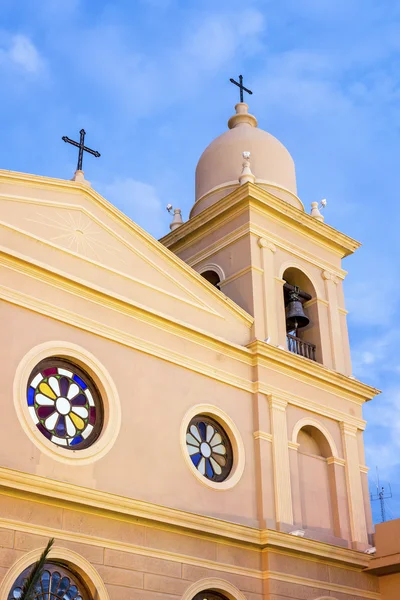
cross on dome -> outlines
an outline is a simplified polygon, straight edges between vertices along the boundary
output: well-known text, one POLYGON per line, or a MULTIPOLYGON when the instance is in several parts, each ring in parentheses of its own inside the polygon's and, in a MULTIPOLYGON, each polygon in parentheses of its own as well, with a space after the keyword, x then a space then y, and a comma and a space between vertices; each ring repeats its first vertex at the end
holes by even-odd
POLYGON ((241 75, 239 75, 239 83, 232 78, 230 78, 230 82, 234 84, 239 87, 240 91, 240 103, 242 103, 244 102, 243 97, 243 91, 244 91, 251 95, 254 93, 249 89, 244 86, 243 85, 243 76, 241 75))

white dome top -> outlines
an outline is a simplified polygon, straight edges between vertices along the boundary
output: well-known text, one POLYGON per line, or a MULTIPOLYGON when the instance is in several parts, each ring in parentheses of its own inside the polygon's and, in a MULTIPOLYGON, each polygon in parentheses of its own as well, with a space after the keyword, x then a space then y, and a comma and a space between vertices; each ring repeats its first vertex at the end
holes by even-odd
POLYGON ((213 141, 205 150, 201 156, 196 169, 196 201, 190 216, 194 216, 223 197, 227 195, 239 186, 239 178, 242 168, 243 152, 251 152, 251 170, 256 179, 255 183, 261 187, 270 191, 298 208, 305 209, 297 196, 295 169, 293 160, 287 149, 272 135, 257 127, 257 119, 248 113, 248 104, 240 103, 236 105, 236 113, 228 122, 229 129, 213 141))

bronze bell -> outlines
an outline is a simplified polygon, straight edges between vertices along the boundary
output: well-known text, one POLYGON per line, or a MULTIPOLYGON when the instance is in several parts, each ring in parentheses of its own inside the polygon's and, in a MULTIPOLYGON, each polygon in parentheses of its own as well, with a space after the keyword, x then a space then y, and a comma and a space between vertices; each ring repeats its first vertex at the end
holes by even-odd
POLYGON ((299 296, 300 290, 296 287, 294 291, 289 292, 289 301, 286 307, 286 323, 287 331, 290 331, 306 327, 310 322, 309 318, 305 314, 303 309, 303 305, 301 301, 299 296))

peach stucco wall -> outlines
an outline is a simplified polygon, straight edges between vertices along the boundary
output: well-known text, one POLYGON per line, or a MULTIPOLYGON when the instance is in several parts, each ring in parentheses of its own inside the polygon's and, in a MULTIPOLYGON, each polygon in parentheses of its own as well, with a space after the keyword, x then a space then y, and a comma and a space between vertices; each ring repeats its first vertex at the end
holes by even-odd
MULTIPOLYGON (((342 273, 338 253, 287 226, 287 219, 268 218, 249 205, 208 232, 201 229, 173 252, 151 238, 85 185, 0 172, 0 198, 5 219, 1 226, 0 281, 0 310, 3 340, 0 365, 1 380, 0 461, 0 576, 7 578, 14 564, 54 535, 57 545, 78 553, 96 569, 111 600, 184 599, 201 579, 223 579, 229 588, 216 588, 232 600, 291 597, 311 600, 326 596, 345 600, 356 589, 358 598, 378 599, 376 577, 361 572, 368 560, 353 550, 366 548, 371 527, 365 497, 362 404, 374 391, 349 377, 350 367, 346 353, 347 332, 337 317, 344 305, 340 290, 342 273), (79 462, 39 442, 38 433, 24 423, 25 391, 21 373, 29 355, 51 347, 75 347, 102 366, 114 395, 114 405, 103 395, 107 405, 105 430, 116 433, 102 453, 79 462), (233 443, 236 480, 218 489, 205 483, 188 466, 181 426, 187 412, 206 405, 231 425, 236 437, 233 443), (317 291, 321 334, 324 344, 322 366, 286 352, 281 277, 288 263, 301 267, 304 256, 309 257, 306 270, 317 291), (325 457, 302 456, 296 434, 309 420, 328 439, 330 451, 325 457), (220 293, 195 271, 216 260, 226 276, 220 293), (295 528, 307 529, 304 540, 287 534, 295 528), (333 368, 340 352, 346 359, 341 368, 333 368), (119 405, 121 416, 120 430, 114 408, 119 405), (317 497, 321 508, 313 510, 317 497)), ((93 366, 93 379, 101 378, 93 366)))

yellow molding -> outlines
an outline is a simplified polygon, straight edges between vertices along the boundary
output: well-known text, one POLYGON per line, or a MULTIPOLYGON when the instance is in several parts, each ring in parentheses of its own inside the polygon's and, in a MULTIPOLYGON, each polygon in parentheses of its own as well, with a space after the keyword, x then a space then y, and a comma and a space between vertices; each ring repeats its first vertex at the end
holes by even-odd
POLYGON ((289 551, 298 554, 307 555, 307 559, 310 560, 314 557, 319 563, 321 559, 329 561, 330 564, 335 563, 345 563, 349 566, 364 568, 368 566, 371 560, 370 556, 366 554, 338 546, 334 546, 326 543, 281 533, 273 530, 267 529, 260 531, 261 543, 264 552, 268 552, 271 548, 275 552, 281 552, 289 551))
POLYGON ((371 399, 380 392, 376 389, 357 380, 346 376, 336 371, 329 369, 323 365, 266 343, 256 339, 247 346, 254 354, 262 365, 264 359, 266 366, 274 368, 271 363, 278 363, 286 372, 290 371, 300 378, 308 381, 310 380, 317 381, 320 385, 332 390, 334 387, 336 393, 340 390, 339 394, 347 393, 350 400, 362 404, 366 401, 371 399))
POLYGON ((254 439, 261 439, 272 443, 273 440, 272 435, 273 434, 261 431, 255 431, 253 435, 254 439))
POLYGON ((336 456, 331 456, 333 457, 329 457, 326 459, 327 464, 335 464, 341 466, 346 466, 346 462, 345 459, 340 458, 336 456))
POLYGON ((318 580, 281 573, 273 571, 268 571, 264 573, 263 579, 268 580, 273 580, 300 586, 303 586, 317 588, 325 591, 329 591, 334 593, 349 594, 365 599, 374 600, 381 600, 381 594, 378 592, 374 592, 367 590, 328 582, 323 582, 318 580))
POLYGON ((154 549, 126 542, 112 540, 107 538, 80 533, 39 525, 33 525, 15 520, 0 518, 0 527, 6 529, 19 531, 29 534, 42 536, 46 538, 54 538, 59 540, 85 544, 98 547, 125 552, 132 554, 181 563, 244 576, 262 579, 262 572, 254 569, 221 563, 197 557, 193 557, 171 551, 158 549, 154 549))
MULTIPOLYGON (((107 538, 57 529, 45 526, 27 524, 19 521, 0 518, 0 527, 46 538, 54 538, 58 541, 65 541, 85 544, 128 553, 194 566, 221 572, 263 580, 271 580, 280 581, 302 586, 308 586, 336 592, 346 593, 373 599, 381 597, 373 592, 366 592, 357 588, 301 577, 275 571, 263 571, 222 562, 200 558, 165 550, 153 549, 135 544, 111 540, 107 538)), ((66 557, 73 559, 79 556, 70 550, 65 550, 66 557)), ((57 544, 54 548, 54 554, 58 559, 61 550, 57 544)), ((40 549, 33 552, 39 553, 40 549)), ((345 570, 349 568, 344 565, 345 570)), ((360 569, 350 569, 354 571, 360 569)))
POLYGON ((327 225, 318 221, 303 211, 293 206, 256 185, 250 183, 246 183, 200 213, 160 240, 164 244, 169 247, 177 244, 180 240, 199 228, 206 222, 210 221, 226 211, 235 209, 243 203, 270 215, 285 222, 287 226, 314 240, 318 244, 329 248, 343 257, 352 253, 361 245, 357 241, 327 225))
MULTIPOLYGON (((83 512, 90 512, 114 519, 138 522, 142 519, 147 527, 150 521, 155 527, 172 528, 181 533, 199 535, 218 541, 236 544, 259 550, 272 549, 293 552, 300 555, 321 557, 332 562, 363 568, 369 565, 370 557, 366 554, 316 541, 298 537, 272 530, 263 530, 210 517, 191 513, 176 509, 158 505, 76 485, 10 469, 0 467, 0 486, 7 495, 17 496, 22 493, 43 504, 61 505, 83 512)), ((19 526, 32 528, 37 532, 41 526, 20 523, 19 526)), ((68 532, 68 535, 78 535, 82 541, 82 535, 68 532)), ((48 528, 40 528, 48 533, 48 528)))
POLYGON ((12 303, 50 317, 101 337, 115 341, 123 345, 172 363, 204 375, 208 377, 249 392, 253 392, 254 386, 250 380, 235 376, 232 374, 169 349, 107 326, 102 323, 81 317, 75 313, 58 307, 5 287, 0 285, 0 297, 12 303))
POLYGON ((222 287, 226 284, 230 283, 235 280, 250 272, 251 273, 252 272, 256 273, 263 274, 263 270, 261 268, 254 266, 250 266, 242 269, 241 270, 234 273, 220 282, 220 287, 222 287))
MULTIPOLYGON (((294 243, 290 243, 287 239, 281 237, 274 232, 273 233, 261 226, 251 223, 249 228, 251 235, 258 237, 268 237, 269 241, 275 245, 278 248, 285 251, 293 256, 313 265, 325 270, 328 269, 334 273, 338 277, 343 280, 348 272, 341 268, 339 268, 331 262, 324 260, 312 253, 308 252, 294 243)), ((276 219, 271 219, 275 221, 280 221, 276 219)))
MULTIPOLYGON (((225 305, 246 320, 253 321, 250 315, 229 298, 223 297, 215 287, 211 285, 193 269, 149 234, 143 230, 94 190, 83 185, 73 182, 75 187, 88 193, 91 198, 101 205, 118 224, 127 228, 130 234, 134 233, 135 237, 141 238, 145 245, 157 253, 162 255, 191 278, 195 278, 199 284, 208 289, 219 301, 223 300, 225 305)), ((98 224, 98 226, 105 230, 131 251, 154 268, 165 274, 159 267, 153 263, 127 240, 120 236, 85 207, 78 204, 62 203, 9 194, 0 196, 7 199, 17 199, 21 202, 81 211, 89 218, 98 224)), ((33 239, 38 239, 44 244, 56 248, 61 251, 75 256, 82 260, 92 263, 105 270, 113 272, 127 279, 135 279, 127 274, 105 266, 94 260, 52 243, 45 239, 36 236, 26 231, 3 222, 2 225, 33 239)), ((134 280, 150 288, 150 284, 134 280)), ((185 289, 183 285, 178 284, 181 289, 185 289)), ((0 169, 0 181, 2 174, 0 169)))
POLYGON ((359 469, 360 467, 360 472, 367 474, 368 474, 368 473, 370 469, 371 468, 366 465, 361 465, 360 463, 359 469))
POLYGON ((291 449, 298 451, 300 444, 296 442, 290 441, 289 439, 288 443, 288 447, 291 449))

